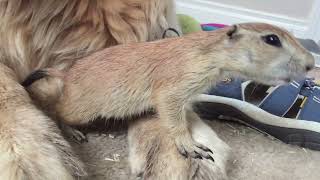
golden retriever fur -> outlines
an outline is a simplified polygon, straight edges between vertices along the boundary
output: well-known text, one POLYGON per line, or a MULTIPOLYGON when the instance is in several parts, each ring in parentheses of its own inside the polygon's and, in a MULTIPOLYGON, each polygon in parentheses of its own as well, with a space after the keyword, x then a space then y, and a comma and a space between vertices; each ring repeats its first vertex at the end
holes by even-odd
POLYGON ((169 27, 178 28, 175 13, 173 0, 50 0, 0 0, 0 66, 3 75, 0 84, 2 88, 1 97, 0 150, 1 154, 0 163, 0 179, 24 180, 47 179, 72 179, 76 176, 83 176, 84 174, 81 164, 73 154, 68 144, 61 136, 59 130, 53 122, 39 110, 29 98, 27 92, 18 84, 33 71, 37 69, 50 67, 62 70, 67 69, 78 59, 101 49, 118 44, 131 42, 150 41, 160 38, 164 30, 169 27))
POLYGON ((55 179, 63 179, 61 180, 73 179, 73 176, 81 176, 86 175, 82 164, 75 156, 69 144, 61 135, 60 131, 52 120, 39 110, 35 106, 22 86, 17 82, 17 78, 15 74, 11 69, 0 63, 0 73, 1 77, 0 82, 0 166, 0 179, 4 180, 55 179))
POLYGON ((0 43, 1 41, 0 53, 1 61, 16 72, 20 81, 24 79, 32 70, 48 67, 54 67, 60 69, 68 68, 73 61, 100 49, 121 43, 144 41, 154 40, 160 38, 164 30, 169 27, 177 27, 175 18, 169 16, 174 16, 174 6, 172 0, 79 0, 75 1, 71 0, 48 0, 44 1, 38 0, 0 0, 0 43))

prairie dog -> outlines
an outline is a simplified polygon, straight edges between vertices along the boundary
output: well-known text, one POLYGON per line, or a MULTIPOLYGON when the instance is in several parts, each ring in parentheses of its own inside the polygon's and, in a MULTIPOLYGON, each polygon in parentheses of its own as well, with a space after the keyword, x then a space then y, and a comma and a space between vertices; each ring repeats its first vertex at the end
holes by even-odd
POLYGON ((211 150, 201 144, 195 142, 192 138, 189 131, 189 119, 185 115, 193 111, 191 106, 197 95, 205 92, 218 81, 228 75, 237 75, 263 83, 274 85, 288 82, 294 78, 302 76, 314 66, 314 57, 307 51, 286 31, 272 25, 259 23, 244 23, 211 32, 201 32, 188 35, 181 38, 173 38, 147 43, 138 43, 116 46, 101 51, 78 61, 67 72, 60 72, 50 69, 39 71, 30 76, 30 79, 40 73, 50 75, 60 80, 61 93, 54 106, 57 115, 69 124, 85 124, 97 117, 113 118, 122 118, 139 114, 149 109, 156 109, 163 127, 168 129, 168 136, 173 139, 180 153, 187 157, 213 159, 210 155, 211 150))

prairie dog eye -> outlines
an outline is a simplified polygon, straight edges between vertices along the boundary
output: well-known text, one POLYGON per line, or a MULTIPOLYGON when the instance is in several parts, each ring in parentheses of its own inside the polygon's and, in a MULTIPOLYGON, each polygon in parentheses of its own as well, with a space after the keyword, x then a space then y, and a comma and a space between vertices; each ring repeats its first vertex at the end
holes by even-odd
POLYGON ((280 40, 278 36, 274 34, 272 34, 268 35, 262 36, 263 41, 268 44, 276 47, 282 47, 280 40))

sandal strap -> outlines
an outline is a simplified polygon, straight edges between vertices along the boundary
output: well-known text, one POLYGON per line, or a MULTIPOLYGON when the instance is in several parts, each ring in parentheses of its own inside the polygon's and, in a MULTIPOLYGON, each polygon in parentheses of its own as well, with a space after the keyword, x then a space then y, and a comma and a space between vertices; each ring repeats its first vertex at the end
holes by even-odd
POLYGON ((287 85, 280 86, 276 87, 273 91, 268 94, 260 104, 259 107, 264 110, 272 114, 282 117, 289 111, 294 104, 298 98, 300 92, 304 84, 305 80, 301 81, 293 81, 287 85))
POLYGON ((241 79, 225 79, 225 80, 219 83, 207 93, 210 95, 213 95, 227 97, 240 100, 243 100, 242 93, 242 89, 241 85, 244 81, 241 79))
POLYGON ((303 120, 310 121, 320 122, 320 89, 319 87, 315 87, 311 90, 309 90, 310 92, 308 96, 307 96, 299 113, 297 119, 303 120))
MULTIPOLYGON (((314 87, 315 83, 314 83, 313 79, 307 78, 300 81, 293 81, 287 85, 278 86, 273 89, 260 103, 258 107, 272 114, 282 117, 290 110, 297 100, 300 95, 308 97, 310 93, 310 88, 314 87)), ((239 79, 231 79, 230 81, 226 80, 221 82, 216 85, 216 87, 211 89, 208 93, 209 95, 213 95, 231 98, 246 101, 245 93, 243 92, 246 88, 246 86, 243 86, 246 81, 239 79)))

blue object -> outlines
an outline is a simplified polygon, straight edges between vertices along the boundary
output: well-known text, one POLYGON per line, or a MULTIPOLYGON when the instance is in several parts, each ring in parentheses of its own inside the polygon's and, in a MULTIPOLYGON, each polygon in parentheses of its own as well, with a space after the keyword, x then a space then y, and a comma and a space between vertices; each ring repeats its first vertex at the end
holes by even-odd
POLYGON ((259 106, 262 109, 272 114, 283 117, 288 111, 296 101, 303 85, 304 85, 305 80, 298 82, 297 81, 293 81, 287 85, 279 86, 264 99, 259 106))
POLYGON ((241 100, 243 100, 242 94, 242 90, 241 85, 244 81, 240 79, 235 79, 231 80, 230 78, 230 81, 226 82, 228 81, 223 82, 223 81, 219 83, 207 93, 210 95, 214 95, 227 97, 236 99, 241 100))
POLYGON ((203 25, 202 28, 203 31, 212 31, 220 28, 218 27, 211 26, 205 25, 203 25))
POLYGON ((320 123, 320 91, 319 87, 316 87, 309 91, 311 91, 311 92, 307 98, 305 104, 304 102, 303 107, 300 112, 298 116, 298 119, 311 121, 315 121, 320 123))
MULTIPOLYGON (((286 114, 292 107, 297 100, 299 95, 307 97, 306 101, 302 107, 296 119, 320 122, 320 87, 316 86, 314 82, 311 79, 307 78, 300 81, 293 81, 286 85, 276 87, 273 91, 268 94, 260 103, 258 107, 272 114, 277 116, 284 117, 286 114)), ((207 93, 210 95, 213 95, 231 98, 241 100, 247 99, 247 97, 242 97, 242 83, 245 82, 241 79, 235 79, 228 81, 223 81, 219 83, 207 93)))

